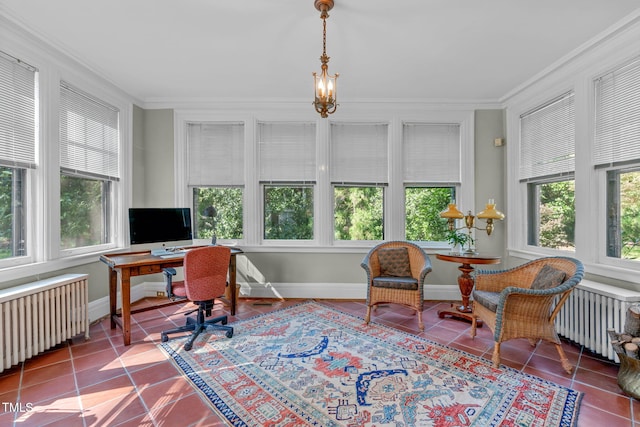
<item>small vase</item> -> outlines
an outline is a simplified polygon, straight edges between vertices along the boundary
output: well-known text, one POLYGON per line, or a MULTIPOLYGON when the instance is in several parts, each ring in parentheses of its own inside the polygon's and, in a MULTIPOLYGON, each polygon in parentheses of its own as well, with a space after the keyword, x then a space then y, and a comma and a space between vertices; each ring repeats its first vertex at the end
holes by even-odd
POLYGON ((622 353, 617 353, 621 363, 619 369, 617 380, 620 387, 626 394, 631 396, 636 399, 640 399, 640 360, 628 356, 622 353))

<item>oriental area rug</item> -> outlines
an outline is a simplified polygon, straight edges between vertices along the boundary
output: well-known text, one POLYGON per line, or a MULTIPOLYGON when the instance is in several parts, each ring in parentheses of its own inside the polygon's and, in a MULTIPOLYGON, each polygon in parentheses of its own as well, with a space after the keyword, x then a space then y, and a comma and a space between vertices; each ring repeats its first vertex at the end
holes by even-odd
POLYGON ((494 369, 489 361, 374 322, 366 325, 363 319, 313 302, 306 302, 288 308, 233 323, 235 335, 230 339, 218 331, 199 337, 189 353, 182 348, 186 339, 176 338, 160 345, 183 373, 230 426, 255 426, 338 426, 450 427, 457 426, 530 426, 543 427, 576 425, 581 393, 506 367, 494 369))

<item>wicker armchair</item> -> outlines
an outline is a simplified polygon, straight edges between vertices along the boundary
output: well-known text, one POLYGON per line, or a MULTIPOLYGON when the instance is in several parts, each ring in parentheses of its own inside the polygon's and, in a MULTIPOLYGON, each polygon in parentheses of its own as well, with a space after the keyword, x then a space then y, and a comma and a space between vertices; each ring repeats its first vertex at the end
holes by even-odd
POLYGON ((567 359, 555 330, 554 319, 573 289, 582 279, 584 272, 582 263, 576 259, 565 257, 546 257, 529 262, 509 270, 497 271, 477 271, 473 296, 473 318, 470 337, 475 337, 477 319, 483 320, 494 333, 494 350, 492 360, 496 368, 500 364, 500 343, 515 338, 527 338, 533 347, 540 340, 545 340, 555 344, 562 366, 568 374, 574 369, 567 359))
POLYGON ((367 312, 365 320, 368 325, 371 315, 371 308, 383 303, 392 303, 405 305, 417 312, 420 330, 424 330, 424 324, 422 319, 423 303, 423 289, 425 277, 432 269, 429 257, 420 247, 412 243, 403 241, 390 241, 379 244, 370 250, 361 263, 361 267, 366 271, 368 284, 367 295, 367 312))

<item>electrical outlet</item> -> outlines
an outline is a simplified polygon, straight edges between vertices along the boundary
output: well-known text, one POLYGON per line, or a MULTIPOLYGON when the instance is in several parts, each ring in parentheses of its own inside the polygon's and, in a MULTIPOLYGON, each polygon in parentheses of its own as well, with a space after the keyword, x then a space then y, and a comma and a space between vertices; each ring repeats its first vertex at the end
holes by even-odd
POLYGON ((157 297, 165 297, 165 292, 161 291, 157 291, 157 297))

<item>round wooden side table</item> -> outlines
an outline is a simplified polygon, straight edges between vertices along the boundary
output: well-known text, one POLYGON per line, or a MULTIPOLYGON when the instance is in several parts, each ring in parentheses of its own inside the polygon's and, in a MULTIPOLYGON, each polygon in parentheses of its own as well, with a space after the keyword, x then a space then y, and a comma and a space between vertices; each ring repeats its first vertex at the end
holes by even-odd
MULTIPOLYGON (((501 262, 501 257, 476 253, 472 254, 468 254, 438 253, 435 258, 443 261, 459 263, 462 265, 457 268, 462 272, 458 279, 458 283, 462 299, 461 305, 452 304, 450 309, 438 311, 439 318, 443 318, 448 315, 454 318, 472 321, 472 309, 470 303, 470 298, 474 285, 474 280, 471 274, 474 270, 473 264, 497 264, 501 262)), ((477 326, 481 328, 482 322, 478 321, 477 326)))

